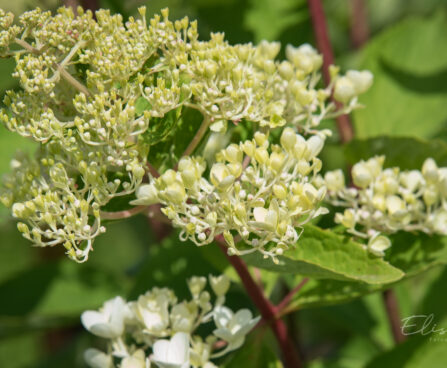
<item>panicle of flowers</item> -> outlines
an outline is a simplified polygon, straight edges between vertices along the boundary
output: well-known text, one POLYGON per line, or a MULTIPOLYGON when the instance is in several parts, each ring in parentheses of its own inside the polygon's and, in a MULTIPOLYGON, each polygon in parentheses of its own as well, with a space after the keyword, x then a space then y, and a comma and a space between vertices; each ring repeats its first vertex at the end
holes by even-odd
POLYGON ((426 159, 421 170, 413 170, 401 171, 398 167, 388 168, 383 168, 385 156, 376 156, 366 161, 360 161, 354 165, 351 172, 354 187, 346 187, 342 170, 327 172, 324 177, 317 180, 327 186, 327 200, 334 205, 346 207, 344 212, 336 214, 335 221, 346 227, 347 231, 361 238, 368 239, 368 249, 376 255, 382 256, 387 248, 391 246, 390 240, 381 234, 390 234, 400 231, 420 231, 429 234, 447 235, 447 168, 438 168, 436 162, 431 158, 426 159))
MULTIPOLYGON (((147 22, 144 8, 140 8, 138 19, 131 17, 125 22, 120 14, 113 15, 107 10, 99 10, 94 14, 79 7, 76 16, 70 8, 61 7, 55 15, 38 9, 23 13, 15 24, 13 15, 0 10, 0 57, 13 57, 17 63, 13 76, 19 80, 19 89, 7 91, 4 100, 6 108, 0 110, 0 119, 8 129, 39 143, 40 149, 33 161, 33 176, 27 176, 27 163, 16 165, 0 193, 3 203, 12 208, 14 216, 28 222, 18 225, 24 236, 40 246, 64 244, 70 257, 79 261, 86 261, 94 238, 106 229, 100 225, 101 210, 115 197, 131 194, 141 182, 146 171, 146 161, 150 146, 175 132, 177 122, 182 120, 184 111, 196 108, 203 116, 205 134, 208 128, 221 133, 239 123, 247 121, 257 124, 265 131, 288 124, 298 130, 314 134, 321 120, 359 107, 357 96, 368 89, 372 82, 371 72, 350 71, 339 77, 337 68, 331 68, 332 81, 327 88, 319 88, 321 57, 309 44, 298 47, 286 46, 287 61, 276 60, 281 44, 263 41, 258 45, 229 45, 221 33, 212 34, 209 41, 198 40, 197 23, 186 18, 172 22, 167 8, 147 22), (62 185, 51 173, 58 169, 66 180, 62 185), (342 104, 338 110, 329 99, 331 95, 342 104), (167 124, 171 111, 176 113, 176 122, 167 124), (27 184, 34 189, 27 192, 27 184)), ((223 197, 213 180, 196 191, 206 193, 207 202, 191 193, 193 202, 199 202, 192 211, 211 211, 198 214, 185 214, 175 219, 176 224, 185 228, 185 237, 196 237, 195 241, 201 244, 208 241, 212 234, 224 233, 231 245, 231 231, 235 231, 255 249, 264 249, 268 241, 278 245, 282 248, 296 240, 295 220, 298 212, 312 218, 313 211, 306 206, 286 212, 285 199, 265 197, 267 208, 255 201, 249 203, 245 218, 240 209, 248 199, 231 198, 232 193, 239 196, 239 185, 242 193, 261 185, 264 162, 253 160, 249 168, 223 197), (274 232, 269 224, 274 212, 277 216, 279 229, 274 232), (211 201, 232 207, 229 213, 224 209, 216 211, 211 201), (265 242, 258 239, 268 233, 270 237, 265 242), (237 206, 239 217, 230 214, 237 206), (259 181, 255 185, 248 183, 251 179, 259 181), (215 230, 212 218, 216 215, 215 230)), ((212 175, 226 175, 226 170, 236 170, 237 164, 229 160, 217 164, 212 175)), ((203 172, 201 158, 183 159, 182 167, 193 165, 197 172, 203 172)), ((291 165, 291 155, 287 154, 288 175, 297 175, 291 165)), ((274 148, 271 153, 275 158, 283 155, 280 148, 274 148)), ((274 252, 267 251, 268 256, 282 251, 274 244, 274 252)), ((267 190, 281 190, 276 182, 267 190)), ((169 190, 162 197, 178 195, 169 190)), ((294 196, 301 190, 295 183, 294 196)), ((300 171, 305 171, 302 160, 300 171)))
POLYGON ((243 345, 246 336, 259 320, 259 317, 254 318, 248 309, 242 309, 235 313, 223 304, 231 283, 226 275, 214 276, 209 275, 209 283, 215 298, 206 290, 207 281, 205 277, 191 277, 187 283, 192 296, 191 300, 179 301, 171 289, 154 287, 134 301, 126 302, 122 297, 116 297, 105 302, 102 308, 97 311, 87 311, 82 314, 81 320, 85 328, 93 334, 107 340, 107 350, 104 352, 94 348, 87 349, 84 356, 88 365, 95 368, 127 367, 138 368, 146 368, 154 365, 161 368, 217 367, 210 361, 238 348, 243 345), (197 330, 200 326, 214 322, 215 328, 211 334, 205 337, 200 335, 197 330))
POLYGON ((205 161, 200 157, 183 157, 179 162, 178 171, 168 170, 149 184, 141 185, 137 191, 137 199, 133 204, 150 204, 159 202, 166 206, 162 210, 173 223, 182 229, 180 236, 183 240, 190 239, 200 246, 212 242, 217 235, 223 234, 228 245, 230 254, 243 254, 259 251, 275 260, 277 256, 296 243, 299 237, 297 228, 326 211, 318 206, 325 195, 325 187, 318 189, 312 184, 313 177, 321 170, 321 161, 316 157, 324 145, 324 135, 313 135, 307 140, 290 128, 284 128, 279 144, 270 144, 267 135, 257 132, 254 139, 236 144, 231 144, 217 155, 217 162, 212 165, 208 180, 202 176, 205 170, 205 161), (240 248, 237 244, 238 239, 244 243, 240 248))

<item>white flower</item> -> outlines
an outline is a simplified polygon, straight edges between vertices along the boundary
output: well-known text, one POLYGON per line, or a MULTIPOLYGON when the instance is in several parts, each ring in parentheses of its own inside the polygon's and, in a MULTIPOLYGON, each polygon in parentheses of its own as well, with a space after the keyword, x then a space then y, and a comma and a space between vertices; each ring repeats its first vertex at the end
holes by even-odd
POLYGON ((157 190, 152 182, 151 184, 146 184, 139 186, 137 190, 136 191, 136 195, 137 199, 130 202, 131 205, 149 205, 160 202, 159 201, 157 191, 157 190))
POLYGON ((222 296, 226 294, 230 286, 230 279, 224 274, 217 276, 209 275, 209 279, 211 287, 216 295, 217 297, 222 296))
POLYGON ((214 335, 228 343, 228 347, 224 350, 228 351, 237 349, 244 343, 245 337, 258 322, 261 317, 252 318, 252 314, 250 310, 246 309, 242 309, 234 314, 229 308, 222 306, 215 308, 214 315, 214 319, 217 329, 213 331, 214 335))
POLYGON ((378 256, 384 256, 384 251, 390 247, 391 243, 390 239, 382 235, 378 234, 377 234, 371 238, 370 239, 368 243, 368 250, 372 253, 378 256))
POLYGON ((197 308, 196 304, 192 303, 183 302, 176 305, 172 308, 170 318, 173 331, 184 332, 188 333, 192 331, 197 315, 197 308))
POLYGON ((85 312, 81 315, 81 321, 85 328, 93 334, 105 338, 115 338, 121 336, 124 331, 124 321, 126 318, 130 318, 130 311, 123 298, 118 296, 108 301, 106 301, 100 311, 94 311, 90 310, 85 312))
POLYGON ((175 298, 172 292, 168 289, 162 289, 154 288, 153 290, 139 297, 137 302, 132 304, 136 317, 144 324, 146 332, 158 336, 165 336, 165 331, 169 325, 169 305, 171 305, 175 302, 175 298))
POLYGON ((91 367, 92 368, 109 368, 113 367, 112 357, 97 349, 92 348, 88 348, 84 353, 84 359, 87 365, 91 367))
POLYGON ((153 356, 152 361, 160 368, 190 368, 189 357, 189 335, 183 332, 178 332, 169 340, 157 340, 153 346, 153 356))
POLYGON ((128 356, 125 357, 121 362, 120 368, 150 368, 150 362, 149 358, 146 357, 144 351, 140 349, 135 351, 132 355, 128 356))
POLYGON ((346 72, 346 77, 353 83, 356 95, 361 94, 367 91, 371 86, 373 82, 373 74, 369 71, 366 70, 362 71, 350 70, 346 72))

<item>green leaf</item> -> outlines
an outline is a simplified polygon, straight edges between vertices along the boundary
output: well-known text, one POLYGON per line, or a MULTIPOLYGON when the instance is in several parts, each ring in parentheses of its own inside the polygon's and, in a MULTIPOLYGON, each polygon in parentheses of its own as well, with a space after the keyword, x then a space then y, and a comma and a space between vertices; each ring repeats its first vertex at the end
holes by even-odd
POLYGON ((382 136, 378 137, 363 139, 355 139, 349 143, 344 148, 345 154, 348 161, 351 165, 361 160, 367 159, 376 155, 386 155, 385 167, 398 167, 404 170, 418 169, 420 170, 426 158, 431 157, 437 162, 438 166, 447 166, 447 143, 441 140, 425 140, 420 138, 404 137, 393 137, 382 136))
MULTIPOLYGON (((170 133, 175 127, 180 117, 182 106, 166 113, 163 118, 151 118, 148 129, 143 133, 142 138, 146 144, 151 146, 155 144, 164 140, 170 133)), ((146 105, 142 102, 139 107, 141 109, 146 105)))
POLYGON ((106 300, 123 292, 122 287, 113 275, 95 269, 87 264, 79 265, 71 261, 64 259, 58 262, 48 262, 20 273, 11 279, 0 284, 0 294, 5 296, 0 304, 0 315, 5 316, 37 315, 48 316, 73 316, 78 317, 85 309, 98 308, 106 300))
POLYGON ((385 259, 393 265, 404 271, 407 277, 413 276, 417 274, 425 271, 435 266, 447 263, 447 237, 443 236, 432 236, 422 233, 414 234, 403 232, 391 236, 392 246, 386 254, 385 259))
MULTIPOLYGON (((150 249, 147 258, 140 268, 140 271, 136 278, 135 283, 130 293, 130 299, 136 298, 150 289, 155 286, 160 287, 168 287, 173 289, 179 298, 189 297, 189 293, 186 282, 187 278, 194 276, 208 276, 208 274, 216 274, 221 273, 208 262, 203 255, 202 249, 190 242, 182 242, 175 236, 163 240, 162 244, 154 244, 150 249)), ((214 247, 215 252, 219 252, 218 248, 214 247)))
MULTIPOLYGON (((447 360, 447 350, 445 344, 447 340, 443 335, 435 334, 430 334, 430 337, 419 335, 410 337, 409 339, 390 350, 378 356, 365 367, 370 368, 419 368, 423 367, 438 368, 444 368, 447 360)), ((444 320, 443 327, 447 326, 444 320)))
POLYGON ((148 100, 143 97, 139 97, 136 102, 135 105, 135 112, 137 116, 141 116, 142 115, 144 111, 149 111, 152 107, 148 100))
POLYGON ((308 19, 309 18, 309 14, 306 8, 299 10, 297 8, 305 3, 303 0, 298 1, 294 0, 257 0, 255 1, 251 0, 251 8, 247 10, 244 23, 249 30, 253 31, 255 40, 255 42, 259 42, 264 39, 272 41, 277 40, 283 31, 289 27, 308 19))
POLYGON ((169 133, 163 140, 152 146, 148 157, 148 161, 157 168, 164 166, 167 168, 171 168, 176 164, 190 142, 193 138, 200 126, 203 119, 202 114, 197 110, 189 108, 184 108, 181 113, 181 115, 175 125, 169 133))
POLYGON ((372 88, 360 98, 361 103, 366 104, 366 109, 357 110, 354 114, 356 135, 361 138, 375 136, 383 134, 398 135, 413 135, 426 138, 435 136, 442 130, 447 118, 447 110, 445 106, 447 95, 447 45, 444 41, 447 24, 447 17, 445 12, 438 12, 430 18, 409 18, 386 30, 373 39, 362 51, 361 60, 357 68, 371 70, 375 78, 372 88))
POLYGON ((403 277, 404 273, 382 259, 372 255, 362 245, 344 237, 311 225, 307 225, 296 247, 285 252, 284 256, 278 257, 280 264, 276 264, 270 259, 266 259, 258 252, 247 255, 243 257, 248 264, 276 272, 292 273, 315 278, 357 281, 369 284, 381 284, 396 281, 403 277))
MULTIPOLYGON (((364 283, 339 281, 335 280, 322 280, 310 279, 294 296, 290 303, 284 311, 286 313, 301 309, 318 307, 343 303, 345 303, 381 289, 383 285, 369 285, 364 283)), ((300 277, 294 277, 293 282, 289 282, 290 286, 298 285, 302 278, 300 277)))
POLYGON ((265 331, 254 331, 245 342, 241 348, 235 352, 228 362, 221 366, 224 368, 238 368, 242 367, 247 368, 282 368, 283 366, 281 362, 272 349, 271 345, 265 337, 265 331))
MULTIPOLYGON (((402 270, 405 274, 404 278, 399 281, 415 276, 432 268, 441 265, 447 264, 447 237, 433 236, 429 236, 425 234, 414 234, 402 232, 391 236, 392 246, 386 253, 385 260, 394 267, 402 270)), ((332 280, 309 280, 301 290, 296 294, 287 308, 287 311, 291 311, 304 308, 344 303, 371 293, 387 289, 393 286, 394 282, 377 285, 370 285, 363 283, 332 280)), ((301 281, 302 277, 295 277, 291 280, 287 280, 291 289, 301 281)))

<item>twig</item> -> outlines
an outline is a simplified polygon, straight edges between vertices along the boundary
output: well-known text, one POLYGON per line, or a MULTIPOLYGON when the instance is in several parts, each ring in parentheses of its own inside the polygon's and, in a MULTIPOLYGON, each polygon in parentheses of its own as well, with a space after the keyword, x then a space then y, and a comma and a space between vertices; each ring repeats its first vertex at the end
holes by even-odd
POLYGON ((204 116, 202 123, 195 135, 183 153, 182 156, 188 156, 192 154, 200 142, 207 130, 211 122, 210 118, 208 116, 204 116))
POLYGON ((367 13, 366 4, 364 0, 351 0, 351 39, 352 43, 355 48, 360 48, 368 41, 370 32, 369 27, 367 13))
POLYGON ((298 355, 296 348, 288 335, 287 328, 284 322, 280 319, 276 318, 277 309, 265 296, 262 290, 253 279, 244 261, 239 256, 229 256, 227 252, 227 247, 223 238, 220 234, 216 239, 217 243, 227 258, 238 274, 247 293, 260 312, 262 317, 270 326, 275 335, 282 353, 286 368, 298 368, 302 366, 301 361, 298 355))
POLYGON ((112 220, 123 219, 129 218, 134 216, 145 211, 145 210, 149 211, 148 206, 142 205, 140 205, 128 210, 119 211, 115 212, 111 212, 101 211, 100 215, 102 219, 112 220))
POLYGON ((400 343, 404 341, 407 337, 402 333, 401 324, 401 320, 400 318, 398 304, 396 296, 392 289, 388 289, 383 292, 382 295, 384 302, 391 330, 395 343, 400 343))
POLYGON ((147 173, 148 172, 155 178, 156 178, 160 177, 160 173, 148 162, 146 164, 147 173))
POLYGON ((302 288, 309 280, 309 278, 304 278, 298 285, 287 294, 277 306, 277 316, 281 316, 287 313, 287 307, 290 303, 295 294, 297 294, 302 288))
MULTIPOLYGON (((330 82, 329 66, 334 64, 334 58, 332 49, 328 34, 324 11, 320 0, 308 0, 308 3, 313 27, 318 48, 323 56, 323 77, 327 86, 330 82)), ((349 142, 354 136, 353 126, 348 115, 341 115, 336 118, 338 132, 339 130, 341 141, 344 143, 349 142)), ((336 101, 334 101, 337 107, 337 108, 341 105, 336 101)))

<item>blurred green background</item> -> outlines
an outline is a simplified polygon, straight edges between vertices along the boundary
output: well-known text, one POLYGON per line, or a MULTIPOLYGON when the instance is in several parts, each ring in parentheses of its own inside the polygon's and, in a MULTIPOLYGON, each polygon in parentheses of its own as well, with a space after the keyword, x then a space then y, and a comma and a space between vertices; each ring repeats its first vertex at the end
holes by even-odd
MULTIPOLYGON (((86 347, 97 344, 81 327, 79 317, 83 310, 100 306, 104 300, 118 294, 131 298, 155 285, 168 285, 184 292, 184 278, 189 275, 215 273, 227 267, 226 260, 213 248, 199 250, 191 245, 172 241, 159 242, 143 217, 111 224, 106 234, 95 241, 95 250, 86 264, 78 265, 64 257, 62 249, 37 249, 21 238, 6 209, 2 207, 0 211, 0 367, 16 368, 33 367, 83 367, 82 352, 86 347)), ((375 81, 371 90, 360 99, 366 108, 355 112, 352 117, 355 125, 356 137, 364 139, 384 135, 416 138, 423 148, 427 140, 447 141, 447 0, 327 0, 324 5, 336 60, 343 70, 350 68, 369 69, 374 73, 375 81)), ((309 367, 353 368, 358 367, 447 367, 447 341, 435 342, 424 336, 416 336, 394 349, 380 292, 344 304, 301 310, 288 318, 292 332, 309 367)), ((281 41, 283 45, 308 43, 315 44, 306 0, 162 0, 140 1, 101 0, 100 6, 128 17, 135 14, 138 6, 147 5, 149 15, 169 6, 171 18, 189 17, 198 20, 201 36, 206 39, 210 32, 224 32, 230 43, 257 42, 263 39, 281 41)), ((407 279, 396 287, 402 317, 418 314, 435 314, 437 321, 442 321, 447 313, 447 269, 441 265, 415 277, 407 279)), ((0 175, 8 171, 10 160, 16 150, 34 151, 34 144, 9 132, 2 126, 0 130, 0 175)), ((0 7, 18 14, 37 6, 53 10, 62 3, 54 0, 0 0, 0 7)), ((336 135, 322 153, 326 169, 345 166, 346 161, 342 150, 336 149, 336 135)), ((0 91, 16 87, 16 83, 10 76, 13 66, 9 60, 0 60, 0 91)), ((233 288, 228 305, 235 308, 250 304, 239 285, 233 288)), ((266 274, 267 290, 276 295, 280 287, 266 274)))

